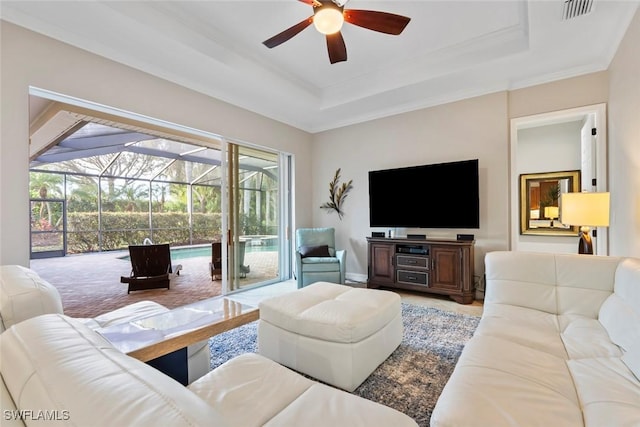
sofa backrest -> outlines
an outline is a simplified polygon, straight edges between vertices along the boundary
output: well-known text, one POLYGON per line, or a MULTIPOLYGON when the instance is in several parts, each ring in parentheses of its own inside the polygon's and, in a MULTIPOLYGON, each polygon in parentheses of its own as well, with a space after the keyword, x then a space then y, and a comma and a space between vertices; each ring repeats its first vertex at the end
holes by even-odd
POLYGON ((222 426, 227 425, 216 410, 195 394, 168 376, 142 362, 116 350, 106 339, 77 320, 60 314, 48 314, 27 320, 13 326, 0 335, 0 372, 18 410, 25 411, 28 417, 32 416, 28 411, 42 411, 50 417, 56 417, 56 425, 67 426, 197 426, 222 426))
POLYGON ((51 313, 63 313, 62 301, 56 288, 42 278, 34 271, 20 265, 2 265, 0 269, 0 331, 22 321, 39 315, 51 313))
POLYGON ((601 305, 613 292, 616 269, 623 258, 572 254, 557 254, 510 251, 497 251, 488 253, 485 258, 486 276, 485 304, 507 304, 525 307, 560 315, 581 315, 597 319, 601 305))
POLYGON ((613 342, 627 351, 634 351, 640 358, 640 259, 626 258, 618 267, 615 274, 615 292, 603 304, 599 313, 599 321, 604 326, 613 342))

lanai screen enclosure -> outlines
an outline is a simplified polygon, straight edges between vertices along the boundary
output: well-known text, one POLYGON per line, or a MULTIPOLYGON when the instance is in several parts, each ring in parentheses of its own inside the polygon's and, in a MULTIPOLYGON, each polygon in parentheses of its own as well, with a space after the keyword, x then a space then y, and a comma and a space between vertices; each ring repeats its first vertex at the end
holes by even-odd
MULTIPOLYGON (((170 135, 149 134, 132 129, 85 121, 54 147, 32 160, 30 167, 31 229, 31 258, 79 253, 126 249, 129 244, 143 244, 147 238, 155 243, 169 243, 174 246, 208 243, 220 239, 222 231, 221 210, 221 187, 222 183, 221 150, 213 144, 204 145, 191 140, 170 135)), ((243 147, 239 160, 238 191, 234 201, 239 204, 239 236, 278 236, 278 154, 243 147)))

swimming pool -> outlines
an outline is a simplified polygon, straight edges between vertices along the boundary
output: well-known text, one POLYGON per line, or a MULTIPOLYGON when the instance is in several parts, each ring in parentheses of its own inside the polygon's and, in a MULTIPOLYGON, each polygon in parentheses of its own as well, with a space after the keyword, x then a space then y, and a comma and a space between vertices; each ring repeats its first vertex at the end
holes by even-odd
MULTIPOLYGON (((211 258, 211 245, 205 245, 203 246, 180 247, 174 248, 170 248, 171 256, 172 260, 176 260, 200 257, 204 257, 211 258)), ((278 247, 275 245, 245 245, 245 253, 258 252, 277 251, 278 247)), ((131 258, 127 255, 119 258, 122 259, 128 260, 131 258)))
POLYGON ((172 248, 170 249, 171 253, 171 259, 175 260, 199 257, 211 257, 211 245, 206 246, 190 247, 172 248))

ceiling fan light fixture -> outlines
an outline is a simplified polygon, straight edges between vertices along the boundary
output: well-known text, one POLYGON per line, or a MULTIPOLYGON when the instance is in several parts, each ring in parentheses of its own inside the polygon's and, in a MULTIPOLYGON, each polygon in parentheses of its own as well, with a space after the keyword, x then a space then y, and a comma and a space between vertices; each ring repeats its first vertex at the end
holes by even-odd
POLYGON ((344 20, 343 14, 341 10, 327 7, 315 12, 313 19, 314 26, 319 32, 326 35, 333 34, 341 30, 344 20))
MULTIPOLYGON (((313 23, 317 30, 325 36, 330 63, 333 64, 347 60, 346 46, 341 31, 344 22, 377 32, 392 35, 400 35, 411 19, 407 17, 382 11, 351 9, 344 10, 344 4, 349 0, 297 0, 303 3, 312 6, 314 15, 288 28, 263 42, 266 47, 273 48, 291 39, 313 23)), ((582 1, 595 1, 593 0, 578 0, 582 1)))

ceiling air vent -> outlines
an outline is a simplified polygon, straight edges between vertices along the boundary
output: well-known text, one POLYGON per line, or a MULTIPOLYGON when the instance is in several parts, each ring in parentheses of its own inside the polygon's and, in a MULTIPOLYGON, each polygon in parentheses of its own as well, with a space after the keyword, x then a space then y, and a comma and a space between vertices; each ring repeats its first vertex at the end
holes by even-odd
POLYGON ((563 20, 572 19, 590 13, 592 10, 593 4, 593 0, 564 0, 563 20))

